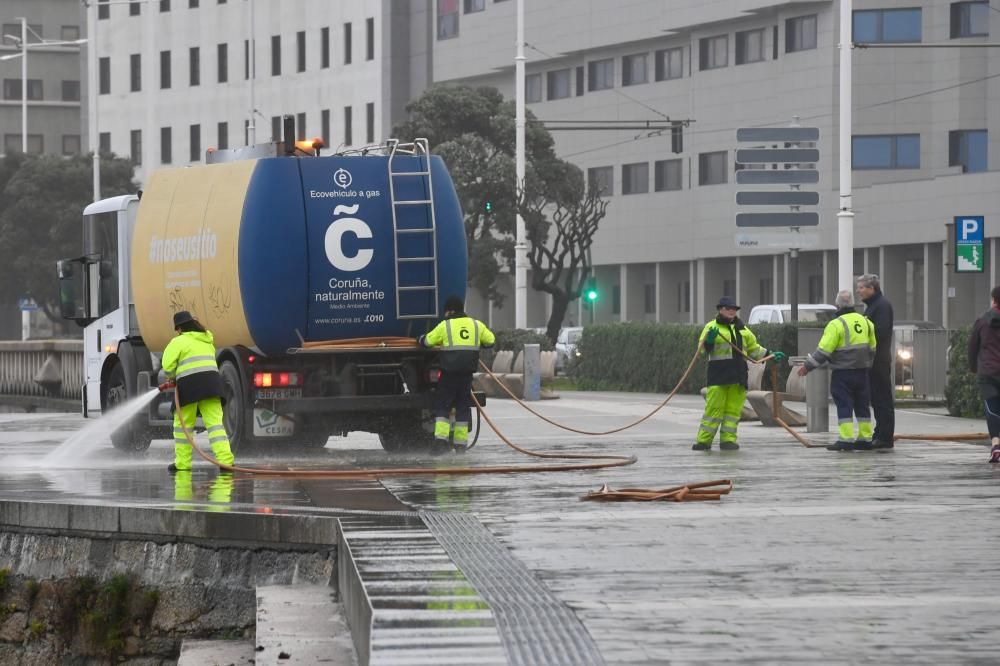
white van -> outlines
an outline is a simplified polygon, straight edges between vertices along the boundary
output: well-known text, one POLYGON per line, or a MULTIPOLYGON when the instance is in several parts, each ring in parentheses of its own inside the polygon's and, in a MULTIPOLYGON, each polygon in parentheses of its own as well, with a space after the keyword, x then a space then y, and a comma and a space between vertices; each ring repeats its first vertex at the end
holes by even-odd
MULTIPOLYGON (((746 323, 750 325, 764 323, 791 323, 791 304, 767 304, 754 306, 751 311, 746 323)), ((809 321, 827 322, 837 310, 832 304, 798 304, 798 321, 804 322, 809 321)))

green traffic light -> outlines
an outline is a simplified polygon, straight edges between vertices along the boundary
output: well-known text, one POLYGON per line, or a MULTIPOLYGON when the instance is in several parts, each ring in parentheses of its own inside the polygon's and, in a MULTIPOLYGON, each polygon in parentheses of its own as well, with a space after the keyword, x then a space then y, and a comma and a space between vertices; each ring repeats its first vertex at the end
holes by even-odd
POLYGON ((485 201, 484 209, 486 213, 491 213, 493 208, 492 202, 488 201, 486 203, 485 201))
POLYGON ((592 289, 586 293, 587 300, 592 301, 596 301, 598 297, 598 293, 596 290, 592 289))

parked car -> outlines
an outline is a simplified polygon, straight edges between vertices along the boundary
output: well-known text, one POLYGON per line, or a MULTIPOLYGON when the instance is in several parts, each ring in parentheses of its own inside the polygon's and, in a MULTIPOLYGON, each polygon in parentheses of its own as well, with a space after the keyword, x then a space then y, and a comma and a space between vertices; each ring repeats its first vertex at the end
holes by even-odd
MULTIPOLYGON (((750 314, 746 321, 748 325, 764 323, 786 323, 791 322, 791 304, 765 304, 754 306, 751 310, 750 314)), ((825 322, 829 320, 836 311, 835 306, 828 304, 798 304, 798 321, 812 321, 825 322)))
POLYGON ((894 333, 893 342, 895 350, 895 370, 894 381, 897 386, 910 386, 913 382, 914 351, 913 346, 914 330, 944 330, 943 326, 935 322, 920 320, 900 320, 894 322, 893 333, 894 333))
POLYGON ((577 345, 582 334, 583 327, 565 327, 561 329, 556 341, 555 348, 557 353, 556 362, 556 368, 557 372, 566 370, 570 364, 571 361, 580 355, 577 349, 577 345))

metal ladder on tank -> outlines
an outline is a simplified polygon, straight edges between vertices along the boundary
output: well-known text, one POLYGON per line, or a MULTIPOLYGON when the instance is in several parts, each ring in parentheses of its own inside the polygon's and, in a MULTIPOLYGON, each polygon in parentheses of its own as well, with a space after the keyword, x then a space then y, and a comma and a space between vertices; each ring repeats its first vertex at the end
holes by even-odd
POLYGON ((402 144, 395 140, 389 140, 387 144, 389 151, 388 170, 393 229, 393 242, 395 257, 396 319, 426 319, 438 317, 439 294, 437 256, 436 220, 433 193, 430 157, 427 139, 418 137, 413 143, 402 144), (400 265, 404 263, 430 263, 433 270, 433 283, 426 285, 400 285, 400 265), (400 236, 411 234, 430 234, 431 254, 425 257, 399 257, 400 236), (397 210, 405 206, 429 206, 429 227, 399 229, 397 210), (396 199, 395 178, 415 178, 426 178, 426 190, 428 199, 396 199), (425 313, 412 313, 404 315, 401 311, 401 298, 404 292, 421 292, 431 292, 433 310, 425 313), (416 156, 422 169, 415 171, 395 171, 393 167, 396 155, 416 156))

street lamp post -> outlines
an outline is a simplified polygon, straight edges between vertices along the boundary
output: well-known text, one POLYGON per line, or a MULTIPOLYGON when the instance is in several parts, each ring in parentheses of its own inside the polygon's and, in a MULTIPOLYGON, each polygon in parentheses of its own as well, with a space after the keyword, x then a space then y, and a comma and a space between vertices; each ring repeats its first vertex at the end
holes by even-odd
MULTIPOLYGON (((12 40, 20 44, 21 53, 0 56, 0 61, 21 58, 21 81, 22 151, 25 155, 28 151, 27 112, 27 57, 29 45, 27 39, 28 27, 26 17, 20 17, 21 29, 20 37, 14 35, 4 34, 2 38, 12 40)), ((78 45, 86 42, 86 39, 70 40, 45 40, 36 34, 39 40, 34 46, 49 46, 78 45)))

